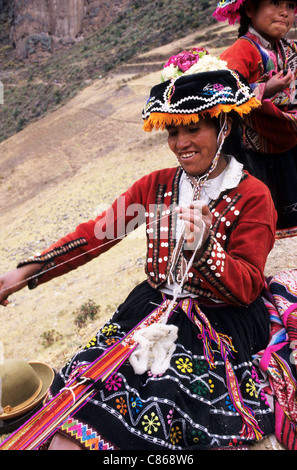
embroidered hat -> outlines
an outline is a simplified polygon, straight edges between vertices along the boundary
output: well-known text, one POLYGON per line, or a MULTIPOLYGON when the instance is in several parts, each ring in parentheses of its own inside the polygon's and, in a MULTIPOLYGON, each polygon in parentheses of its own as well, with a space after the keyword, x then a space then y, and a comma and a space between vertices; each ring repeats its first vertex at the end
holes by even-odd
MULTIPOLYGON (((246 1, 247 0, 223 0, 218 3, 218 4, 216 9, 213 15, 218 21, 223 22, 228 20, 229 24, 233 24, 240 21, 240 15, 239 11, 241 7, 246 1)), ((297 8, 296 6, 295 13, 296 15, 297 13, 297 8)))
POLYGON ((168 125, 176 125, 194 123, 198 122, 200 117, 207 114, 211 117, 217 117, 222 113, 236 112, 241 116, 248 113, 254 108, 258 107, 260 103, 255 97, 246 80, 238 72, 227 69, 227 63, 212 56, 204 49, 185 51, 171 58, 166 64, 162 73, 162 82, 151 89, 150 96, 143 110, 144 130, 148 132, 159 129, 163 129, 168 125), (183 71, 180 65, 180 58, 183 57, 183 71))

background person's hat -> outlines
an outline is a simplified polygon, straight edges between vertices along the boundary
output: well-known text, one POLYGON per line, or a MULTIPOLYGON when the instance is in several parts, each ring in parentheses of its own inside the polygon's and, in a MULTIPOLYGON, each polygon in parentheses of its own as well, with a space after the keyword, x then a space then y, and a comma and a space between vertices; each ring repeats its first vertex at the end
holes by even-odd
POLYGON ((54 378, 54 370, 48 365, 41 362, 26 362, 22 360, 7 360, 0 364, 0 422, 16 418, 29 412, 42 402, 45 397, 54 378))
MULTIPOLYGON (((240 9, 242 5, 246 3, 247 0, 221 0, 218 4, 213 16, 220 22, 228 21, 230 25, 240 21, 240 9)), ((294 13, 297 14, 297 6, 294 13)))

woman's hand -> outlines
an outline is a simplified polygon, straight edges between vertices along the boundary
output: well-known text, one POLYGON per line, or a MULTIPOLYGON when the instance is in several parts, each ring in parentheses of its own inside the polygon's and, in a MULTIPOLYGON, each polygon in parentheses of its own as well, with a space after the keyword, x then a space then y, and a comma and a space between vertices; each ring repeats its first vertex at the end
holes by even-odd
POLYGON ((263 98, 269 98, 273 96, 277 93, 284 90, 289 87, 291 82, 294 80, 294 76, 293 72, 289 69, 286 75, 285 76, 283 71, 282 71, 274 75, 267 81, 263 98))
POLYGON ((16 269, 1 276, 0 277, 0 305, 5 307, 9 304, 8 297, 15 292, 20 290, 27 285, 28 279, 39 271, 41 264, 30 264, 16 269))
POLYGON ((193 201, 189 206, 183 207, 177 207, 176 210, 178 212, 180 219, 184 220, 185 234, 185 249, 193 252, 193 251, 197 250, 197 258, 201 254, 204 245, 209 236, 210 230, 212 223, 212 215, 207 204, 203 201, 193 201))

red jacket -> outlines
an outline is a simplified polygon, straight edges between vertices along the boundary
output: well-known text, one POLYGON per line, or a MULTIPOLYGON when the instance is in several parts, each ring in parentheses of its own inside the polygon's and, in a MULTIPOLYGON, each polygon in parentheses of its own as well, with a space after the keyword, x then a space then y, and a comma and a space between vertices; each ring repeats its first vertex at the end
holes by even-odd
MULTIPOLYGON (((264 267, 268 254, 273 247, 276 222, 276 212, 268 189, 264 184, 250 175, 243 173, 243 177, 238 187, 221 194, 217 200, 211 202, 209 206, 213 214, 213 224, 210 236, 201 259, 192 266, 188 280, 184 286, 189 292, 197 294, 201 299, 219 299, 235 305, 247 305, 256 299, 264 286, 264 267)), ((149 283, 156 289, 164 284, 170 270, 170 258, 175 245, 175 228, 176 214, 170 209, 178 203, 179 181, 182 169, 172 168, 153 172, 137 181, 104 212, 95 219, 78 226, 74 232, 65 236, 40 255, 19 264, 19 266, 34 262, 42 263, 43 267, 35 281, 35 285, 50 280, 82 265, 106 251, 123 238, 127 233, 146 221, 147 235, 147 254, 146 271, 149 283)))
POLYGON ((261 55, 259 51, 247 38, 241 38, 237 40, 220 55, 220 59, 227 61, 229 69, 235 69, 243 75, 250 84, 255 84, 259 79, 267 71, 265 71, 261 55))

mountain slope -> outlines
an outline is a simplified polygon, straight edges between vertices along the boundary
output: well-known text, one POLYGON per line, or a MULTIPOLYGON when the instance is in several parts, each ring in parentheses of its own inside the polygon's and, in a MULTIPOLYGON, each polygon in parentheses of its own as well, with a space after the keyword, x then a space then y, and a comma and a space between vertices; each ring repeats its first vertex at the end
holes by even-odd
POLYGON ((189 0, 185 2, 181 0, 142 0, 131 2, 131 6, 126 11, 104 28, 100 29, 94 34, 86 38, 82 43, 58 52, 54 54, 46 60, 30 63, 10 60, 6 46, 0 50, 0 61, 1 71, 0 78, 4 83, 5 103, 1 106, 0 121, 0 142, 27 126, 30 122, 38 120, 49 112, 59 107, 73 97, 80 90, 101 76, 105 76, 110 71, 141 53, 198 30, 201 26, 206 27, 214 22, 212 14, 217 0, 189 0))

